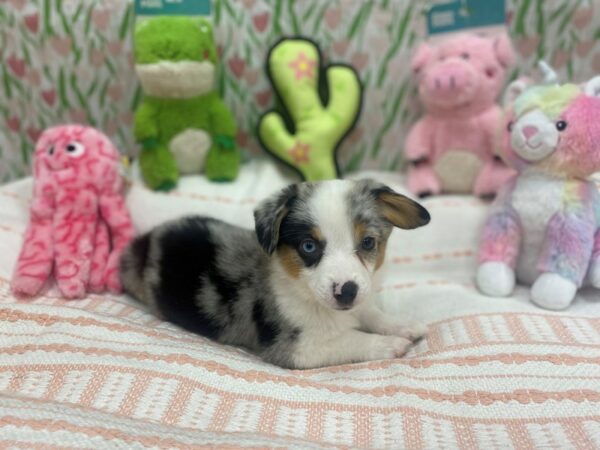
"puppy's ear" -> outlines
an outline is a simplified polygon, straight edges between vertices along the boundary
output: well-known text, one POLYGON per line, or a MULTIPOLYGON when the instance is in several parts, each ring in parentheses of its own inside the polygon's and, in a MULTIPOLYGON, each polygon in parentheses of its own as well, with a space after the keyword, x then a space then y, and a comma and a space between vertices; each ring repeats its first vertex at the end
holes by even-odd
POLYGON ((279 231, 281 223, 284 218, 289 211, 289 206, 291 202, 297 195, 297 185, 290 185, 262 202, 258 206, 254 211, 255 225, 255 231, 259 242, 263 248, 268 254, 272 254, 276 248, 279 237, 279 231))
POLYGON ((404 229, 412 229, 420 227, 430 222, 430 215, 426 209, 418 203, 405 196, 395 192, 390 188, 384 185, 380 185, 372 189, 372 192, 375 197, 380 208, 381 213, 386 220, 396 227, 404 229))

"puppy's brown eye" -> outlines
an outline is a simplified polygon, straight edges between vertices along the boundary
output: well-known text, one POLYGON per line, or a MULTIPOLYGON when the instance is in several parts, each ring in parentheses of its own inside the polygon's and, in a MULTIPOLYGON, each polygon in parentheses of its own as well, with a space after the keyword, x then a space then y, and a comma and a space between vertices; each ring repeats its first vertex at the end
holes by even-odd
POLYGON ((368 251, 373 250, 375 246, 375 239, 372 237, 368 236, 362 239, 361 245, 362 249, 368 251))
POLYGON ((314 253, 317 249, 317 242, 312 239, 306 239, 301 242, 300 246, 300 250, 306 254, 310 254, 314 253))

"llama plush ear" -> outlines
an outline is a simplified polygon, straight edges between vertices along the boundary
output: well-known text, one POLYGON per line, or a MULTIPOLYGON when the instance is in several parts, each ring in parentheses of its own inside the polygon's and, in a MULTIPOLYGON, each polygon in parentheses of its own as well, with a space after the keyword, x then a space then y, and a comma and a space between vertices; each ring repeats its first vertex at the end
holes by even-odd
POLYGON ((510 83, 506 89, 505 93, 503 97, 503 105, 508 106, 512 105, 518 96, 525 91, 528 85, 526 80, 520 78, 510 83))
POLYGON ((585 82, 584 91, 587 96, 597 97, 600 98, 600 76, 596 76, 588 81, 586 84, 585 82))
POLYGON ((431 46, 425 43, 420 44, 412 58, 411 63, 411 69, 413 73, 418 74, 424 66, 428 63, 431 58, 433 54, 433 50, 431 46))
POLYGON ((515 58, 511 42, 508 36, 503 33, 496 37, 493 44, 494 51, 497 59, 503 67, 507 67, 513 64, 515 60, 515 58))
POLYGON ((558 84, 558 76, 555 70, 547 63, 543 60, 539 60, 538 65, 539 69, 543 76, 543 82, 546 84, 558 84))

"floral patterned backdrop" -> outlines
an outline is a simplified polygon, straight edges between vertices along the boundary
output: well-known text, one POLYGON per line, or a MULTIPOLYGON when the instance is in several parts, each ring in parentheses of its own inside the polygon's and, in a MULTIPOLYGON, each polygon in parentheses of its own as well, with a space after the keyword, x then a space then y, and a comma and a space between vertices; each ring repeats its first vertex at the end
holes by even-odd
MULTIPOLYGON (((352 63, 359 71, 365 87, 365 99, 361 119, 339 153, 342 168, 347 171, 362 168, 400 169, 402 165, 402 142, 407 128, 419 112, 407 64, 414 46, 423 39, 422 12, 426 1, 396 0, 214 0, 213 20, 222 63, 218 86, 236 115, 240 128, 238 141, 248 156, 261 152, 253 135, 258 116, 272 105, 272 92, 263 72, 264 56, 270 44, 282 35, 305 34, 319 41, 326 59, 352 63)), ((133 111, 140 94, 132 67, 132 33, 134 18, 132 0, 0 0, 0 183, 28 173, 32 144, 45 126, 67 121, 90 123, 106 131, 125 153, 135 154, 131 128, 133 111)), ((600 72, 600 0, 508 0, 508 27, 521 60, 512 75, 530 70, 539 57, 549 60, 564 79, 580 80, 600 72)))

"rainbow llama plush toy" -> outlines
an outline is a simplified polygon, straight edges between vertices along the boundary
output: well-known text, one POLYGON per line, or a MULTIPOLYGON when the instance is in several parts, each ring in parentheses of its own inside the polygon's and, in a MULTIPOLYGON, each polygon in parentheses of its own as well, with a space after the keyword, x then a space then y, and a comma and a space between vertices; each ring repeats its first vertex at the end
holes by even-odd
POLYGON ((516 82, 508 89, 518 95, 508 110, 504 147, 504 158, 518 170, 519 174, 500 194, 493 206, 483 233, 477 284, 482 292, 491 296, 507 296, 512 292, 516 280, 531 286, 531 300, 541 307, 558 310, 568 307, 574 299, 578 288, 587 283, 600 289, 600 196, 594 183, 587 178, 600 168, 600 77, 596 77, 582 86, 572 84, 535 86, 526 90, 523 83, 516 82))

